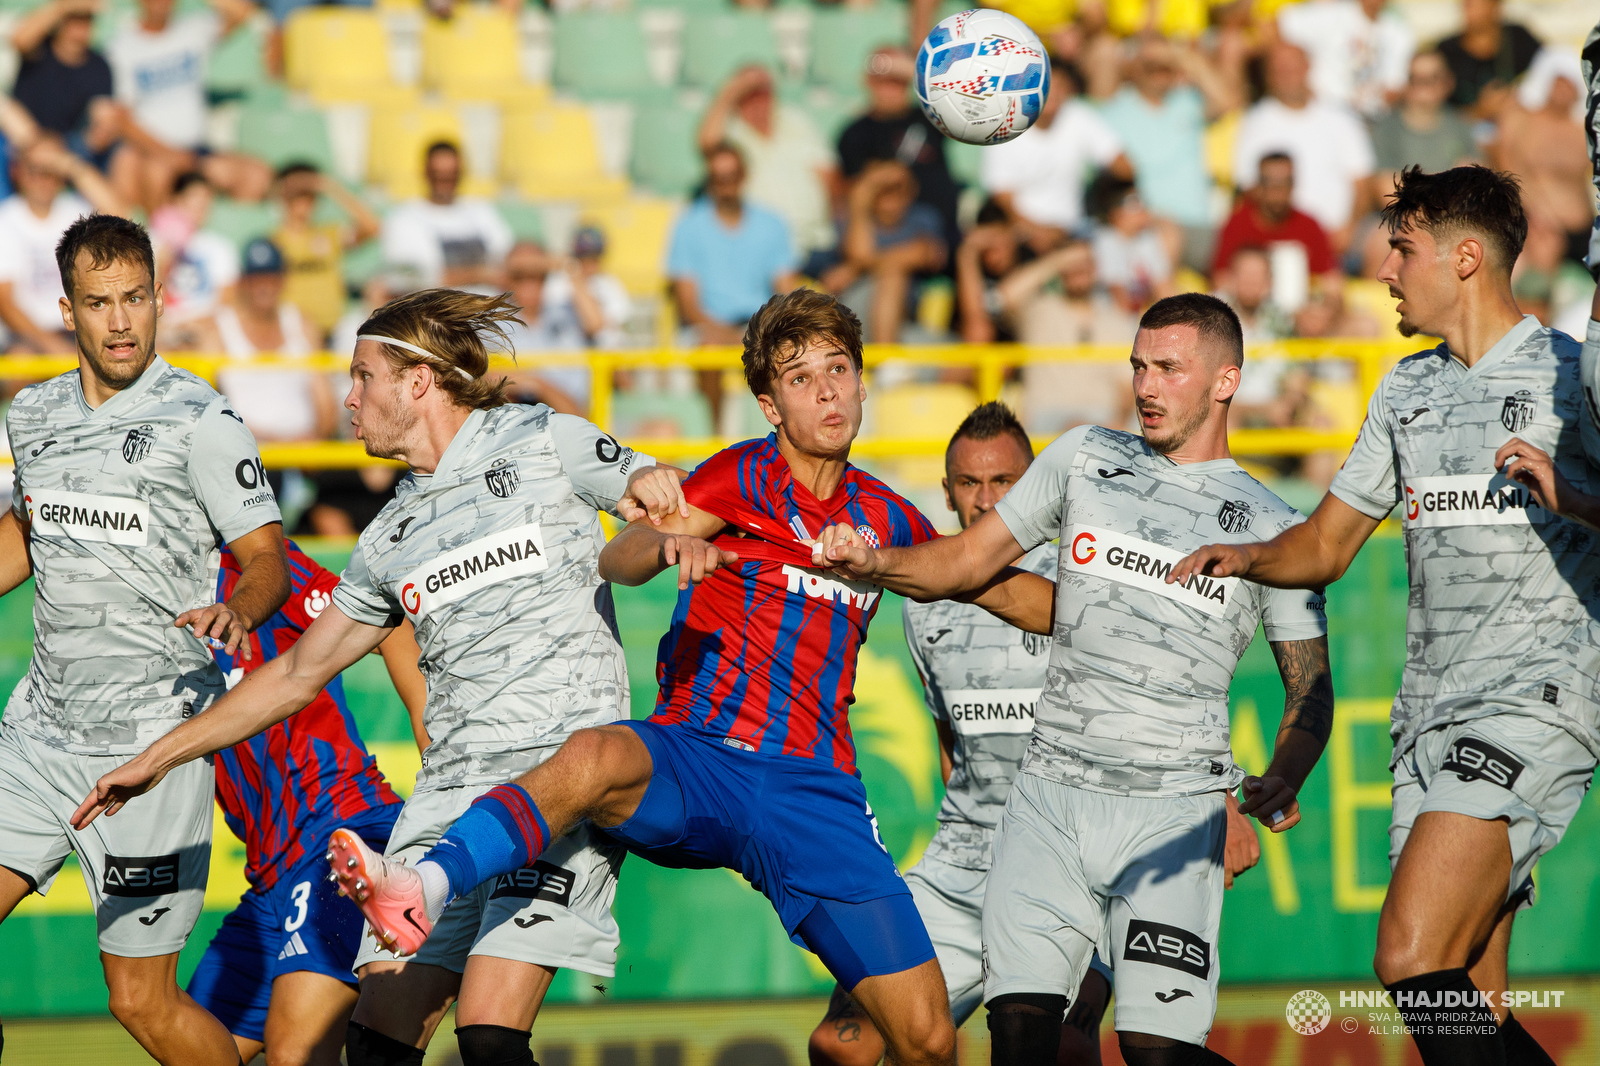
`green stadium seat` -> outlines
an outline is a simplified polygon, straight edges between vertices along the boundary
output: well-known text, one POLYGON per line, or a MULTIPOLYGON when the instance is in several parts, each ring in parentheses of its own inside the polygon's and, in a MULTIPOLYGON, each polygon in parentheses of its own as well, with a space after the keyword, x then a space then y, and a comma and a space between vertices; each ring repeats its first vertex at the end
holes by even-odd
POLYGON ((291 162, 306 162, 314 164, 326 174, 335 170, 334 156, 325 117, 320 111, 312 108, 264 107, 253 102, 244 109, 240 119, 237 143, 239 150, 262 159, 275 169, 291 162))
POLYGON ((983 150, 981 146, 973 145, 946 138, 944 144, 945 155, 948 169, 957 182, 972 187, 980 187, 980 173, 983 150))
POLYGON ((636 15, 591 11, 582 11, 557 16, 554 25, 554 60, 553 81, 558 88, 588 100, 630 100, 663 90, 650 76, 645 37, 636 15))
POLYGON ((496 201, 495 208, 512 231, 518 241, 528 240, 544 244, 544 213, 542 208, 523 199, 505 198, 496 201))
POLYGON ((630 158, 632 175, 635 182, 660 195, 675 197, 687 196, 702 181, 703 162, 697 149, 696 138, 699 116, 686 108, 666 104, 638 108, 633 122, 630 158))
POLYGON ((254 98, 258 95, 269 94, 280 87, 267 71, 264 57, 265 39, 259 28, 250 23, 221 40, 212 52, 207 67, 206 89, 208 98, 213 104, 254 98))
POLYGON ((780 68, 779 54, 771 25, 765 14, 753 12, 731 12, 718 14, 692 14, 687 21, 682 36, 684 83, 715 91, 739 68, 751 63, 762 63, 775 72, 780 68))
POLYGON ((218 196, 214 203, 205 227, 228 238, 241 248, 254 238, 270 236, 279 224, 279 214, 275 204, 270 202, 250 203, 218 196))
POLYGON ((905 4, 891 0, 879 0, 873 6, 861 8, 843 7, 817 10, 813 16, 810 37, 810 67, 812 81, 841 93, 855 94, 860 92, 865 61, 875 49, 888 45, 904 45, 908 35, 908 14, 905 4))

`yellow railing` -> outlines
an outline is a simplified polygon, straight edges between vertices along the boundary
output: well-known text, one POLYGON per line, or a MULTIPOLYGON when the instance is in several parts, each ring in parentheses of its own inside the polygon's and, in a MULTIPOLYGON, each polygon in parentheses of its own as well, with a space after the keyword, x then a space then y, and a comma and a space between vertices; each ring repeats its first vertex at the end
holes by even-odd
MULTIPOLYGON (((922 346, 868 345, 864 359, 869 370, 889 362, 949 368, 971 368, 976 398, 981 402, 999 398, 1008 371, 1032 364, 1081 362, 1116 363, 1128 359, 1127 346, 1029 346, 996 344, 922 346)), ((684 367, 697 370, 738 370, 741 350, 733 346, 686 350, 671 349, 582 353, 522 353, 516 360, 496 355, 490 367, 503 371, 587 366, 592 372, 591 419, 603 428, 611 429, 617 370, 684 367)), ((1311 361, 1340 361, 1353 364, 1361 397, 1369 397, 1383 374, 1401 357, 1419 350, 1427 342, 1397 338, 1381 340, 1361 339, 1293 340, 1249 347, 1250 357, 1311 361)), ((1234 451, 1250 455, 1296 455, 1349 448, 1354 433, 1293 428, 1240 430, 1230 435, 1234 451)), ((299 358, 264 356, 247 361, 199 353, 174 353, 165 358, 215 384, 221 371, 247 368, 342 372, 348 369, 349 357, 328 353, 299 358)), ((338 441, 295 444, 263 444, 261 457, 267 467, 315 469, 352 468, 375 463, 358 442, 338 441)), ((867 460, 943 454, 946 436, 880 434, 859 437, 851 453, 867 460)), ((77 368, 74 356, 0 356, 0 380, 41 380, 77 368)), ((733 442, 716 438, 629 439, 626 443, 667 461, 704 457, 733 442)))

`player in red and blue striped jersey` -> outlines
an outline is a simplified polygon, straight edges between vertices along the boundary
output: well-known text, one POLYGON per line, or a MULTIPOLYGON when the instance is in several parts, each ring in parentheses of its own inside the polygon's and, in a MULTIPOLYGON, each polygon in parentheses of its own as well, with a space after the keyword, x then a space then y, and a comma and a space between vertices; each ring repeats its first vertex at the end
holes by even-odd
MULTIPOLYGON (((188 992, 230 1029, 245 1062, 265 1047, 274 1062, 336 1064, 357 991, 351 966, 360 944, 361 914, 327 879, 324 855, 331 830, 344 824, 382 848, 402 805, 364 746, 336 676, 301 713, 215 755, 216 795, 230 829, 247 845, 246 877, 252 886, 219 928, 190 982, 188 992)), ((249 635, 249 657, 212 650, 231 688, 250 672, 287 650, 329 603, 338 578, 286 540, 292 592, 282 608, 249 635)), ((383 650, 393 678, 408 705, 425 697, 425 683, 417 669, 414 641, 407 662, 404 630, 396 630, 397 648, 383 650)), ((229 597, 239 577, 238 563, 225 548, 218 579, 218 596, 229 597)))
MULTIPOLYGON (((875 1022, 893 1063, 921 1066, 954 1064, 955 1037, 941 970, 909 891, 880 840, 857 770, 847 720, 857 653, 881 594, 874 586, 834 580, 818 566, 823 532, 907 546, 935 535, 913 506, 847 462, 864 404, 860 322, 830 295, 800 290, 771 300, 750 322, 745 339, 745 375, 775 433, 714 456, 684 483, 681 509, 631 523, 599 556, 601 576, 637 585, 676 564, 681 594, 672 628, 661 644, 661 697, 654 717, 577 731, 542 765, 479 798, 413 868, 385 859, 340 830, 329 847, 335 873, 388 943, 410 953, 449 901, 495 875, 529 865, 550 841, 585 817, 639 856, 664 867, 736 869, 769 898, 792 939, 815 952, 875 1022)), ((1049 581, 1017 571, 999 576, 974 602, 1035 631, 1049 625, 1049 581)))
POLYGON ((682 486, 690 506, 705 514, 703 526, 720 525, 712 541, 739 555, 739 561, 714 572, 692 589, 683 589, 658 656, 659 699, 653 722, 686 726, 747 750, 820 758, 848 774, 855 774, 854 749, 848 722, 857 653, 882 595, 876 587, 847 585, 811 568, 811 543, 826 527, 845 522, 867 539, 906 547, 936 535, 926 518, 878 479, 848 464, 840 471, 835 491, 822 501, 794 475, 775 434, 730 448, 705 461, 682 486))

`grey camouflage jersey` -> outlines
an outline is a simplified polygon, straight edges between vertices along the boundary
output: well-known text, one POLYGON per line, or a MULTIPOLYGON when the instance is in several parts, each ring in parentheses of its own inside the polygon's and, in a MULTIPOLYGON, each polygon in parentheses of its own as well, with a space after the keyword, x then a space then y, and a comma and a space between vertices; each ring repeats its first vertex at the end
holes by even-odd
POLYGON ((172 627, 178 613, 214 603, 221 544, 281 519, 253 438, 226 401, 203 380, 156 357, 139 379, 93 410, 85 403, 77 370, 20 391, 7 414, 7 429, 16 467, 11 510, 30 527, 29 552, 35 578, 33 659, 6 707, 5 720, 55 748, 85 755, 133 755, 223 694, 225 681, 210 652, 194 635, 172 627))
POLYGON ((430 476, 412 473, 400 481, 393 499, 362 534, 332 599, 337 608, 356 621, 385 627, 409 617, 415 629, 428 690, 424 721, 431 740, 416 785, 417 791, 502 782, 533 767, 578 729, 629 717, 628 683, 609 585, 599 578, 597 563, 604 540, 596 510, 614 508, 635 468, 653 464, 578 417, 555 414, 548 407, 511 404, 470 415, 430 476))
MULTIPOLYGON (((951 772, 939 816, 940 826, 926 852, 956 867, 986 870, 990 867, 993 834, 1034 727, 1035 708, 1046 677, 1051 639, 1017 629, 974 605, 951 600, 923 603, 907 600, 902 608, 905 638, 923 683, 926 704, 934 719, 948 723, 952 734, 951 772)), ((1043 543, 1014 565, 1053 580, 1058 567, 1056 545, 1043 543)))
POLYGON ((1423 730, 1502 712, 1526 714, 1568 731, 1599 753, 1594 687, 1600 668, 1599 629, 1590 616, 1600 569, 1594 537, 1584 526, 1551 515, 1535 505, 1526 490, 1494 472, 1494 452, 1514 435, 1554 455, 1558 467, 1580 490, 1596 491, 1580 445, 1581 410, 1578 343, 1528 317, 1507 333, 1469 370, 1441 346, 1406 358, 1378 384, 1357 442, 1331 487, 1332 494, 1375 520, 1401 504, 1410 589, 1407 628, 1407 660, 1390 723, 1398 762, 1423 730))
POLYGON ((1244 777, 1231 758, 1227 701, 1233 674, 1260 621, 1270 642, 1316 639, 1326 633, 1323 597, 1298 590, 1276 590, 1236 579, 1193 578, 1182 584, 1166 584, 1163 577, 1185 555, 1207 543, 1269 539, 1303 518, 1229 459, 1179 465, 1151 450, 1138 435, 1092 426, 1070 429, 1047 448, 995 508, 1019 543, 1027 549, 1059 535, 1060 548, 1054 640, 1035 730, 1021 771, 1093 791, 1151 797, 1190 795, 1232 788, 1244 777))

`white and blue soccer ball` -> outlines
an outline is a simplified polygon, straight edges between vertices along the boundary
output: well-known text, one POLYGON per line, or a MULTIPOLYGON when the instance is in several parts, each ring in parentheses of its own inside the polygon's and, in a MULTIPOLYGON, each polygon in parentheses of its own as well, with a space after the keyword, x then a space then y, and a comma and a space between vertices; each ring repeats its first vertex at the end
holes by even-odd
POLYGON ((955 140, 978 145, 1006 143, 1030 128, 1039 115, 1050 88, 1050 60, 1037 35, 1015 16, 994 9, 975 9, 954 14, 937 23, 916 56, 915 91, 923 111, 935 126, 955 140))

